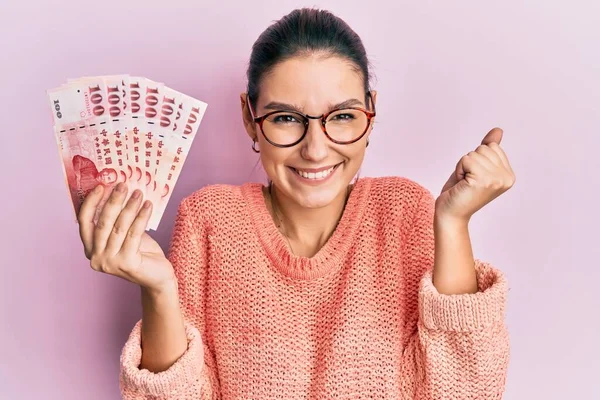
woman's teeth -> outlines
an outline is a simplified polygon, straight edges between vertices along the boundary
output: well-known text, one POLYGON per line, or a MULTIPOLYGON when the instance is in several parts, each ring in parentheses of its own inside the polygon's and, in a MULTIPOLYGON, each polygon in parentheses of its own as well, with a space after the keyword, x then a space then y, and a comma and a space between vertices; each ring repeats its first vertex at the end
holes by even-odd
POLYGON ((330 174, 332 173, 336 166, 334 166, 327 170, 321 171, 316 173, 312 173, 301 171, 302 170, 293 169, 296 173, 305 178, 310 179, 322 179, 326 177, 330 174))

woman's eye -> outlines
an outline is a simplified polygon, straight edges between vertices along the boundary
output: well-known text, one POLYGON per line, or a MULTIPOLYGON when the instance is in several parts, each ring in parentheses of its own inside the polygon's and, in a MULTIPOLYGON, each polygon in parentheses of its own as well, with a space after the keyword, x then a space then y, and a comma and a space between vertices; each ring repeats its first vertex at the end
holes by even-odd
POLYGON ((274 122, 277 123, 290 123, 299 122, 297 119, 297 118, 292 115, 279 115, 274 118, 274 122))
POLYGON ((354 116, 351 114, 346 113, 344 114, 339 114, 334 116, 333 119, 336 120, 350 120, 354 119, 354 116))

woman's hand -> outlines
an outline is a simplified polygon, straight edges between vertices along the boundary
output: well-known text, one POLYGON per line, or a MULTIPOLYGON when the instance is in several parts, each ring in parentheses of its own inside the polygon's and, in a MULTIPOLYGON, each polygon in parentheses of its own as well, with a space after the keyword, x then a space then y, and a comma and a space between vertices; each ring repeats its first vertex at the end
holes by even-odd
POLYGON ((85 254, 94 270, 117 276, 139 285, 149 291, 158 293, 176 286, 176 281, 172 266, 157 242, 144 231, 151 214, 152 204, 147 200, 141 208, 142 195, 139 190, 135 190, 123 209, 123 203, 127 194, 127 185, 121 182, 115 188, 104 206, 96 223, 94 223, 94 216, 99 203, 103 196, 104 187, 99 184, 85 199, 79 212, 78 217, 80 235, 84 246, 85 254))
POLYGON ((436 200, 435 214, 438 219, 463 223, 468 223, 472 215, 484 206, 505 192, 513 186, 516 178, 506 155, 500 146, 503 134, 502 128, 493 128, 484 138, 476 150, 470 152, 459 160, 455 169, 436 200))

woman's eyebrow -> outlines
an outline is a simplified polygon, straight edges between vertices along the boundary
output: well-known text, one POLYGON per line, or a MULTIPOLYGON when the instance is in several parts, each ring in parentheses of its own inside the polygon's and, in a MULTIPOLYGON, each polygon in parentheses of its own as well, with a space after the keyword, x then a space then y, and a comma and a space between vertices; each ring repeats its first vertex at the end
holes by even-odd
POLYGON ((303 112, 301 107, 295 105, 279 102, 269 102, 263 109, 270 110, 285 111, 290 110, 292 111, 303 112))
MULTIPOLYGON (((296 106, 296 105, 279 102, 269 102, 264 108, 265 110, 288 111, 295 111, 303 113, 303 107, 296 106)), ((356 106, 364 106, 362 101, 353 98, 337 104, 329 106, 329 110, 331 110, 356 106)))
POLYGON ((354 99, 350 99, 338 104, 330 106, 330 110, 344 108, 353 107, 359 105, 364 107, 364 105, 362 101, 352 98, 354 99))

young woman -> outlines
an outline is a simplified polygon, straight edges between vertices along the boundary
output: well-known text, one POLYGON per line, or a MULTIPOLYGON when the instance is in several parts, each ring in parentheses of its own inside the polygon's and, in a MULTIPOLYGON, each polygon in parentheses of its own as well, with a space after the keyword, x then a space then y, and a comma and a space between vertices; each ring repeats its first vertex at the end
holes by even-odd
POLYGON ((498 127, 487 133, 481 145, 461 158, 437 200, 422 186, 405 177, 357 178, 375 119, 376 92, 370 89, 367 57, 360 38, 341 20, 327 11, 297 9, 268 28, 254 44, 248 71, 248 89, 240 97, 244 126, 269 178, 269 184, 210 185, 191 194, 180 203, 167 259, 158 244, 144 231, 151 208, 136 192, 122 209, 126 189, 120 185, 103 209, 97 225, 92 222, 95 207, 102 196, 102 186, 88 196, 79 213, 80 234, 93 269, 125 278, 142 288, 143 317, 134 328, 121 356, 121 392, 125 399, 431 399, 501 398, 509 357, 509 339, 504 319, 507 284, 503 275, 492 266, 473 257, 468 230, 470 216, 512 186, 516 178, 500 145, 502 132, 498 127))

